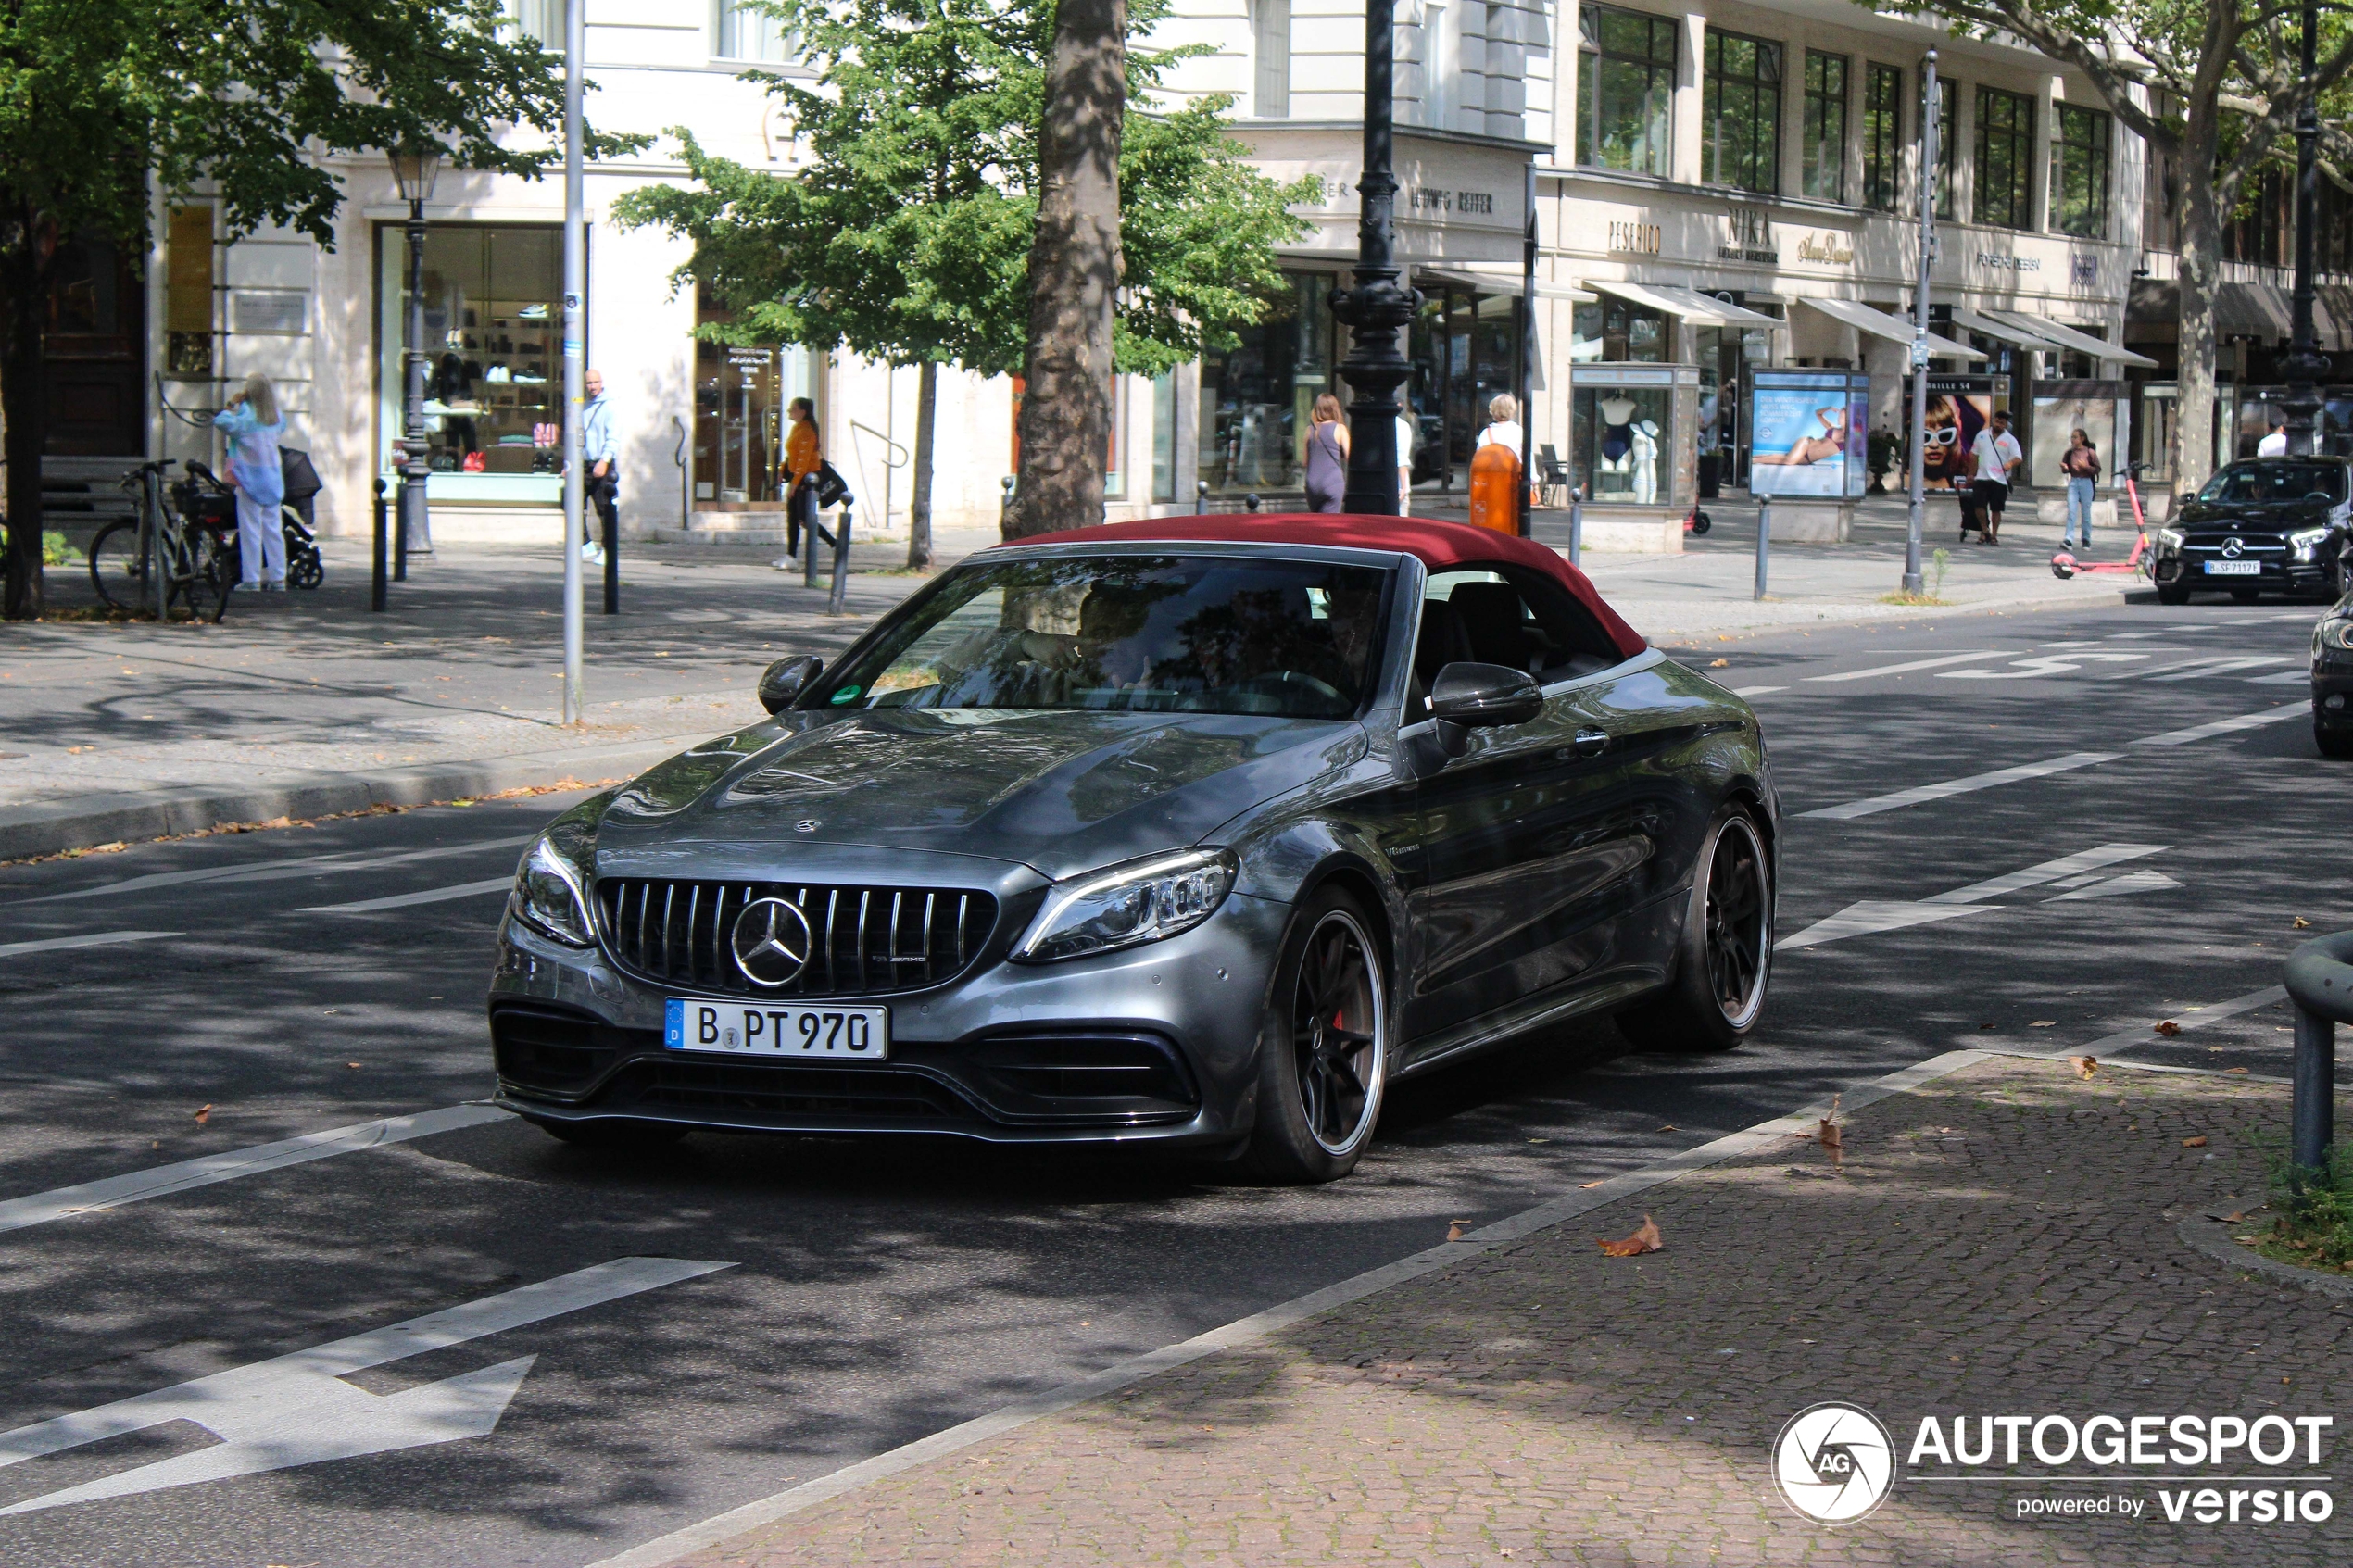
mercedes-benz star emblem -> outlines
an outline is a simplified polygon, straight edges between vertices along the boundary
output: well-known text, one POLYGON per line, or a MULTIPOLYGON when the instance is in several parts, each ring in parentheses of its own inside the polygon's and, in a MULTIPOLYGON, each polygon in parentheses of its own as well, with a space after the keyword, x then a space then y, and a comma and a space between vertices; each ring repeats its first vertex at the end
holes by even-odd
POLYGON ((762 897, 749 903, 733 924, 730 945, 736 967, 753 985, 771 988, 786 985, 803 970, 812 945, 812 930, 803 912, 795 905, 781 898, 762 897))
POLYGON ((2235 559, 2241 556, 2245 548, 2244 542, 2240 537, 2233 536, 2226 540, 2221 548, 2221 553, 2224 557, 2235 559))

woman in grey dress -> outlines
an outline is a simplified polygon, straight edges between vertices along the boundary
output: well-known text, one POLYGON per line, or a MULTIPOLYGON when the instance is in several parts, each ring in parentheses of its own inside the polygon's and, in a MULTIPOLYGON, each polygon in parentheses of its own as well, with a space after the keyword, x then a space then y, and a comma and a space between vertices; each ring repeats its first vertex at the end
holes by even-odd
POLYGON ((1305 455, 1305 489, 1308 509, 1320 513, 1340 513, 1345 491, 1350 440, 1339 399, 1331 393, 1318 395, 1313 406, 1305 455))

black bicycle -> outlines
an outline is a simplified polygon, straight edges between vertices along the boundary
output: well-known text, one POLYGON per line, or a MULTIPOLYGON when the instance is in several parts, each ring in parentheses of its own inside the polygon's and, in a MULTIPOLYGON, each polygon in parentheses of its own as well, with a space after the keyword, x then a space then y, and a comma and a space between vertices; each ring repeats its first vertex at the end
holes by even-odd
POLYGON ((171 505, 167 510, 165 472, 171 458, 140 464, 125 475, 121 486, 134 495, 135 516, 109 523, 95 535, 88 551, 92 583, 102 600, 114 608, 129 611, 158 608, 167 620, 175 608, 184 608, 193 618, 218 623, 225 615, 230 591, 237 578, 234 558, 235 512, 233 493, 211 493, 192 478, 169 485, 171 505), (159 566, 164 591, 159 608, 150 588, 151 561, 159 566))

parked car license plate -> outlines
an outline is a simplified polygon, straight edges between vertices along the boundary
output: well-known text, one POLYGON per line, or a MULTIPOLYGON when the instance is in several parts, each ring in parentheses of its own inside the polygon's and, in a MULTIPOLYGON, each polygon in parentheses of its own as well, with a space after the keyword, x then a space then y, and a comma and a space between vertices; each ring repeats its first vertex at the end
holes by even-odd
POLYGON ((2205 573, 2211 575, 2240 576, 2260 575, 2261 564, 2259 560, 2242 559, 2212 559, 2205 563, 2205 573))
POLYGON ((886 1060, 889 1052, 889 1012, 883 1007, 772 1006, 671 997, 666 1001, 665 1047, 673 1050, 846 1061, 886 1060))

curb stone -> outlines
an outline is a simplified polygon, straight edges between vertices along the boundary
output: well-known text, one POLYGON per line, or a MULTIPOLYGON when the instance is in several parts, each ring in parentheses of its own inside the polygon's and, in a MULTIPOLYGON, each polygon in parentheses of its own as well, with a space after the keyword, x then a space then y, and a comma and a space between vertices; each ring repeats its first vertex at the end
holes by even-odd
POLYGON ((2202 1213, 2194 1213, 2180 1220, 2176 1228, 2183 1242, 2196 1250, 2234 1269, 2254 1273, 2278 1283, 2291 1284, 2322 1294, 2353 1298, 2353 1277, 2334 1277, 2273 1260, 2237 1243, 2232 1236, 2232 1228, 2202 1213))

